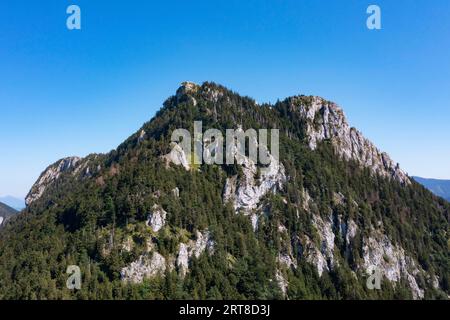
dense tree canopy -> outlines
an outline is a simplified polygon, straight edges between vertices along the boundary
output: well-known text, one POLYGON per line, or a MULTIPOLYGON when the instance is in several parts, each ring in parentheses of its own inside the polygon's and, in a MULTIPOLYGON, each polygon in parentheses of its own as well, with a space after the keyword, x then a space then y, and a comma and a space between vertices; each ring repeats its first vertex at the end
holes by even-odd
MULTIPOLYGON (((276 258, 286 239, 280 239, 277 229, 281 222, 286 227, 289 235, 308 234, 313 240, 316 236, 311 224, 311 214, 324 215, 328 208, 357 222, 359 230, 351 245, 351 254, 346 256, 342 238, 335 238, 339 268, 319 276, 315 267, 304 260, 295 249, 294 254, 298 261, 298 268, 286 271, 289 284, 287 297, 291 299, 319 299, 412 298, 407 283, 391 284, 384 279, 382 291, 367 290, 364 277, 355 277, 356 266, 362 255, 362 239, 370 224, 381 220, 390 239, 401 246, 430 274, 439 274, 442 291, 433 289, 424 278, 425 298, 444 298, 449 294, 448 217, 450 206, 445 200, 436 197, 416 183, 405 186, 387 178, 378 177, 354 163, 340 160, 326 140, 313 152, 306 146, 303 120, 283 101, 271 105, 257 105, 252 99, 240 96, 212 83, 205 83, 202 89, 213 88, 224 93, 217 102, 193 95, 197 102, 170 97, 154 118, 143 126, 147 139, 138 140, 140 130, 109 154, 89 156, 92 175, 88 178, 65 174, 35 202, 0 231, 0 299, 280 299, 284 298, 274 278, 277 268, 276 258), (230 204, 224 203, 222 195, 226 178, 240 171, 238 166, 201 165, 198 170, 187 171, 177 166, 166 167, 160 156, 170 151, 170 133, 177 128, 192 128, 193 122, 202 120, 204 129, 216 128, 222 131, 240 125, 244 128, 280 128, 280 156, 289 179, 283 190, 264 199, 266 213, 255 233, 248 216, 236 214, 230 204), (180 277, 176 270, 168 270, 165 275, 147 280, 140 284, 128 284, 120 280, 120 270, 144 253, 146 240, 151 239, 162 256, 176 255, 179 243, 194 237, 195 231, 208 228, 216 245, 213 256, 204 254, 192 260, 186 278, 180 277), (168 212, 166 227, 155 236, 145 224, 148 213, 156 202, 168 212), (70 291, 65 287, 67 265, 80 265, 83 276, 83 285, 80 291, 70 291), (301 205, 303 189, 307 189, 317 205, 308 212, 301 205), (343 193, 347 201, 337 206, 331 198, 334 192, 343 193), (123 243, 130 236, 135 244, 130 252, 123 250, 123 243), (179 198, 173 198, 173 188, 179 188, 179 198)), ((308 97, 301 97, 308 104, 308 97)))

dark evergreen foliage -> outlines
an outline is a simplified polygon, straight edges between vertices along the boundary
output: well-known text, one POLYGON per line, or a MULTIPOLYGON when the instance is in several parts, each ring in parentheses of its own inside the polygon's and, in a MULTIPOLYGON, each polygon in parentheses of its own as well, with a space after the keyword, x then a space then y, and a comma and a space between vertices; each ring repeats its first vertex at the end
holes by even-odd
MULTIPOLYGON (((240 96, 214 83, 204 83, 201 90, 212 89, 224 92, 217 103, 195 94, 196 106, 188 99, 169 98, 154 118, 143 126, 148 138, 138 143, 139 131, 109 154, 90 156, 92 168, 101 167, 92 177, 85 179, 65 174, 37 201, 7 224, 0 233, 0 299, 279 299, 284 298, 274 280, 277 255, 282 244, 277 233, 278 221, 286 226, 289 234, 308 234, 313 240, 316 236, 311 224, 311 212, 303 211, 300 192, 305 187, 317 203, 316 214, 324 214, 322 208, 332 208, 334 213, 353 218, 360 230, 351 244, 351 253, 347 258, 342 238, 336 238, 340 268, 319 277, 316 268, 298 257, 298 268, 288 271, 289 299, 388 299, 411 298, 410 289, 403 282, 394 287, 384 280, 382 291, 370 291, 365 286, 364 277, 355 278, 352 273, 362 255, 361 240, 370 223, 381 220, 390 239, 399 244, 429 272, 443 275, 440 285, 448 296, 450 274, 448 228, 450 204, 436 197, 415 182, 406 187, 387 179, 374 176, 354 163, 340 161, 326 141, 315 151, 310 150, 304 140, 304 122, 285 100, 272 105, 257 106, 252 99, 240 96), (166 167, 160 156, 170 151, 170 133, 177 128, 192 128, 193 122, 203 120, 204 129, 215 128, 223 131, 227 128, 280 128, 280 156, 290 180, 283 191, 263 200, 270 208, 267 215, 260 221, 258 231, 254 233, 248 216, 235 214, 231 206, 223 203, 222 194, 226 177, 239 172, 238 166, 201 166, 198 171, 187 171, 179 167, 166 167), (125 284, 120 279, 120 270, 143 253, 148 230, 145 226, 146 216, 156 202, 169 213, 167 226, 154 239, 158 251, 164 256, 175 254, 179 243, 193 237, 195 230, 209 229, 216 244, 213 256, 203 255, 191 262, 190 271, 182 280, 174 270, 161 277, 137 285, 125 284), (65 286, 67 265, 80 265, 83 275, 83 285, 81 291, 69 291, 65 286), (137 245, 129 252, 121 251, 121 243, 130 234, 137 245), (338 207, 332 200, 332 192, 342 192, 348 201, 338 207), (170 190, 179 187, 180 197, 175 199, 170 190), (158 200, 153 196, 156 191, 160 194, 158 200), (350 199, 362 205, 355 207, 350 199)), ((444 294, 433 289, 424 281, 427 299, 445 298, 444 294)), ((301 97, 308 104, 309 97, 301 97)))

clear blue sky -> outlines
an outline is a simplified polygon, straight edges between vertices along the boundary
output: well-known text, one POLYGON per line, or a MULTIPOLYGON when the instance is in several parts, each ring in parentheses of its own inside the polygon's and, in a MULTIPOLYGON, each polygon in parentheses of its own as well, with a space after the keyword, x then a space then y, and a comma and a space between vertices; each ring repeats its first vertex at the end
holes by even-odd
POLYGON ((263 103, 301 93, 319 95, 335 101, 343 107, 351 123, 396 160, 410 175, 450 179, 450 0, 397 0, 381 1, 341 0, 337 1, 293 0, 118 1, 84 0, 1 0, 0 9, 0 196, 8 194, 23 197, 44 168, 61 157, 109 151, 114 148, 154 115, 166 98, 174 93, 180 82, 189 80, 200 83, 207 80, 218 82, 263 103), (382 31, 369 31, 366 27, 366 8, 374 2, 382 8, 382 31), (66 27, 66 8, 71 4, 80 5, 82 12, 82 31, 69 31, 66 27))

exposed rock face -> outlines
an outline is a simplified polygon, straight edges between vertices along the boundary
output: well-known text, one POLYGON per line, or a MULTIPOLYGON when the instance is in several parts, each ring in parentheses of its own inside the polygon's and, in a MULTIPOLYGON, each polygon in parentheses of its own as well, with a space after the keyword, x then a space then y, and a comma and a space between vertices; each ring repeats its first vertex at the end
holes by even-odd
POLYGON ((196 100, 192 95, 199 91, 200 87, 200 86, 192 82, 183 82, 179 88, 176 93, 176 98, 178 103, 186 101, 191 102, 194 106, 198 105, 196 100))
POLYGON ((34 201, 38 200, 43 194, 48 186, 53 183, 59 178, 62 173, 69 172, 76 170, 77 166, 82 158, 76 157, 69 157, 60 160, 54 164, 48 167, 41 175, 36 183, 32 187, 28 195, 26 196, 25 201, 27 206, 31 204, 34 201))
POLYGON ((301 247, 302 253, 308 263, 309 263, 316 266, 319 276, 321 276, 322 275, 324 271, 329 271, 328 263, 327 262, 326 258, 322 252, 320 250, 311 240, 308 236, 305 236, 303 241, 303 245, 301 245, 301 247))
POLYGON ((190 240, 187 244, 181 242, 179 249, 177 257, 176 264, 182 277, 185 276, 188 271, 189 261, 192 257, 199 258, 202 253, 206 251, 210 254, 214 254, 214 243, 210 236, 209 231, 202 232, 196 231, 196 240, 194 241, 190 240))
POLYGON ((190 161, 189 161, 187 156, 181 146, 175 143, 173 143, 173 147, 170 153, 164 156, 163 157, 167 164, 173 163, 173 164, 178 166, 179 165, 183 166, 186 170, 190 170, 190 161))
POLYGON ((4 218, 2 217, 0 217, 0 227, 2 225, 4 218))
POLYGON ((266 168, 260 168, 260 176, 258 180, 257 174, 258 169, 255 163, 247 157, 244 156, 242 167, 243 174, 240 180, 237 175, 227 179, 224 190, 224 202, 232 201, 233 204, 236 211, 242 210, 245 213, 249 213, 254 209, 256 209, 262 198, 269 192, 275 192, 282 189, 283 185, 287 179, 283 164, 270 155, 271 162, 266 168))
POLYGON ((147 225, 151 227, 154 232, 158 232, 165 224, 166 220, 167 212, 165 211, 159 206, 155 204, 152 209, 152 211, 149 216, 147 223, 147 225))
POLYGON ((342 232, 345 236, 346 244, 349 245, 351 240, 355 237, 357 230, 357 226, 355 222, 351 219, 347 222, 347 223, 343 225, 343 230, 342 232))
POLYGON ((199 85, 189 81, 184 81, 186 82, 181 83, 181 85, 178 89, 176 94, 178 98, 179 97, 183 97, 182 96, 190 94, 195 93, 200 89, 200 86, 199 85))
POLYGON ((306 189, 302 189, 302 207, 305 211, 309 211, 310 209, 310 201, 312 200, 310 195, 308 191, 306 189))
MULTIPOLYGON (((271 163, 267 166, 258 168, 256 163, 244 154, 239 153, 240 147, 235 144, 233 152, 235 152, 237 161, 242 165, 243 175, 239 180, 237 175, 227 179, 224 191, 224 202, 232 201, 236 211, 242 210, 246 213, 250 213, 252 209, 256 209, 261 199, 270 191, 274 192, 281 189, 287 179, 284 167, 282 163, 266 151, 271 163)), ((181 146, 175 143, 173 143, 171 152, 163 157, 167 164, 181 165, 188 171, 191 167, 188 158, 181 146)), ((256 229, 257 217, 253 219, 254 228, 256 229)), ((252 142, 258 147, 257 140, 252 142)), ((236 130, 243 132, 242 127, 236 130)))
POLYGON ((219 89, 215 86, 205 85, 201 86, 192 82, 183 82, 177 91, 176 96, 177 102, 182 102, 186 101, 190 102, 195 106, 197 105, 197 101, 194 97, 194 95, 200 95, 204 99, 208 101, 214 102, 218 102, 220 98, 224 97, 224 91, 219 89))
POLYGON ((362 266, 367 273, 374 268, 376 268, 390 281, 394 283, 400 281, 401 277, 406 278, 411 288, 414 299, 420 299, 424 297, 424 292, 418 285, 414 277, 420 272, 413 259, 406 255, 404 249, 396 245, 393 245, 389 238, 379 230, 374 230, 368 238, 364 239, 363 254, 364 262, 362 266))
POLYGON ((335 235, 333 231, 333 222, 331 214, 328 219, 324 220, 319 216, 315 215, 313 219, 313 224, 316 228, 318 232, 319 236, 321 240, 320 251, 323 256, 328 262, 328 269, 332 270, 335 264, 334 260, 334 243, 335 235))
POLYGON ((259 217, 260 216, 256 213, 252 213, 250 219, 251 217, 251 221, 252 225, 254 231, 256 231, 258 227, 259 217))
POLYGON ((139 136, 137 140, 138 143, 140 143, 144 141, 146 136, 146 134, 145 130, 141 130, 139 134, 139 136))
POLYGON ((290 254, 284 253, 280 253, 278 257, 278 262, 283 265, 289 268, 292 267, 297 268, 297 262, 290 254))
POLYGON ((293 257, 292 252, 292 247, 290 242, 289 241, 285 241, 285 239, 289 239, 289 236, 287 228, 283 225, 281 223, 278 227, 278 230, 280 234, 280 243, 282 243, 281 252, 279 252, 277 259, 279 265, 283 267, 288 269, 292 267, 293 268, 297 268, 297 262, 295 258, 293 257))
POLYGON ((122 269, 121 272, 121 277, 123 281, 135 283, 140 283, 146 278, 151 278, 159 275, 163 275, 167 268, 166 264, 166 260, 163 256, 156 252, 149 254, 141 255, 137 261, 131 263, 131 265, 122 269))
POLYGON ((180 191, 178 187, 177 187, 173 189, 172 190, 172 194, 175 196, 173 197, 179 198, 180 194, 180 191))
MULTIPOLYGON (((338 266, 337 261, 334 256, 336 232, 339 232, 345 240, 347 251, 350 250, 350 245, 351 241, 356 235, 358 228, 355 222, 351 219, 344 220, 341 216, 333 217, 332 212, 325 219, 319 215, 313 215, 312 219, 312 223, 316 230, 319 237, 319 244, 314 243, 307 235, 299 236, 294 242, 300 246, 300 256, 305 258, 308 262, 316 266, 319 276, 325 271, 329 271, 338 266)), ((310 206, 314 206, 314 202, 305 188, 302 190, 303 208, 309 212, 310 206)), ((340 193, 335 193, 333 199, 334 205, 342 205, 346 200, 344 196, 340 193)))
POLYGON ((212 87, 206 87, 204 90, 204 95, 203 93, 204 98, 210 101, 217 102, 224 96, 223 91, 211 88, 212 87))
MULTIPOLYGON (((333 220, 331 215, 326 219, 324 219, 318 215, 314 215, 312 222, 316 230, 319 237, 319 242, 317 245, 308 235, 302 235, 298 236, 295 242, 299 245, 299 254, 309 263, 315 266, 320 277, 324 271, 331 271, 336 265, 334 254, 335 243, 334 245, 335 236, 333 229, 333 220)), ((304 194, 308 194, 306 190, 304 194)))
POLYGON ((206 250, 211 254, 214 252, 214 243, 211 238, 208 230, 203 233, 197 231, 196 234, 196 240, 191 249, 192 254, 197 258, 206 250))
POLYGON ((350 256, 351 252, 351 242, 356 235, 358 230, 358 226, 357 225, 353 219, 348 219, 345 221, 341 215, 336 216, 336 221, 334 221, 334 228, 336 228, 345 241, 345 253, 344 255, 347 260, 350 256))
POLYGON ((284 297, 285 295, 286 297, 288 286, 289 284, 287 280, 280 271, 281 270, 277 270, 275 277, 275 279, 284 297))
POLYGON ((189 266, 189 259, 190 257, 189 248, 187 244, 181 243, 180 245, 176 263, 180 273, 183 277, 185 276, 188 270, 189 266))
POLYGON ((300 257, 305 259, 309 263, 315 266, 319 275, 322 276, 323 272, 331 270, 335 265, 334 252, 334 240, 335 236, 333 232, 333 228, 331 218, 325 221, 319 216, 313 216, 313 224, 316 229, 320 239, 320 243, 316 244, 308 235, 301 235, 297 236, 295 242, 297 243, 300 257))
POLYGON ((439 277, 435 275, 434 275, 431 280, 432 281, 432 285, 434 289, 439 289, 439 277))
POLYGON ((333 201, 335 205, 344 205, 345 201, 345 197, 342 193, 338 192, 340 193, 334 193, 333 196, 333 201))
POLYGON ((411 179, 400 168, 387 154, 380 151, 356 129, 349 126, 342 110, 336 104, 326 101, 319 97, 312 97, 310 102, 307 106, 300 97, 293 97, 289 99, 292 109, 299 111, 301 116, 306 120, 306 131, 310 148, 314 150, 317 148, 318 143, 324 140, 331 140, 337 154, 346 160, 354 160, 362 166, 369 168, 375 173, 386 177, 390 177, 402 183, 409 184, 411 179))
MULTIPOLYGON (((422 299, 424 296, 424 290, 420 288, 415 278, 418 274, 423 272, 412 258, 407 255, 402 247, 393 244, 390 240, 382 231, 372 228, 371 235, 363 239, 363 263, 359 266, 365 273, 369 273, 375 268, 379 270, 388 280, 394 283, 398 282, 402 278, 406 279, 411 289, 414 299, 422 299)), ((338 216, 335 222, 331 214, 327 220, 318 215, 313 215, 313 224, 316 229, 320 239, 320 246, 313 242, 309 237, 305 235, 297 237, 297 242, 300 246, 300 256, 306 259, 306 261, 316 266, 319 276, 325 271, 329 271, 338 266, 334 256, 334 248, 335 232, 339 231, 345 240, 346 251, 351 250, 350 244, 358 231, 358 227, 354 220, 350 219, 344 220, 338 216)), ((280 255, 278 261, 287 266, 293 265, 288 255, 280 255)), ((345 198, 340 196, 335 198, 339 202, 343 202, 345 198)), ((312 201, 309 197, 307 203, 312 201)), ((304 194, 307 194, 306 189, 304 194)))

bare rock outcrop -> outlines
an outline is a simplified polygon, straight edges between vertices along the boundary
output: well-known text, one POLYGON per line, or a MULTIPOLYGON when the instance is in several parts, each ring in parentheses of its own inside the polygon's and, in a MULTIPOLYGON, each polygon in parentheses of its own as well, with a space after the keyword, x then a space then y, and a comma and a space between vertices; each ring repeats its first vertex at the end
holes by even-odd
POLYGON ((312 150, 316 149, 320 142, 326 140, 330 140, 337 154, 346 160, 354 160, 362 166, 370 169, 375 173, 385 177, 390 177, 401 183, 406 184, 411 183, 409 178, 405 172, 400 169, 399 165, 392 160, 389 155, 377 149, 374 144, 363 136, 357 129, 350 127, 341 108, 335 104, 327 101, 319 97, 310 97, 310 101, 305 104, 305 97, 291 97, 289 102, 293 110, 297 110, 306 121, 306 132, 309 146, 312 150))
POLYGON ((316 228, 321 241, 319 250, 323 256, 326 260, 328 265, 328 269, 333 269, 335 265, 334 252, 335 243, 334 245, 335 235, 333 229, 333 220, 331 214, 326 220, 316 214, 313 218, 313 224, 316 228))
POLYGON ((421 271, 417 266, 413 259, 407 255, 402 247, 393 244, 385 234, 379 230, 373 230, 370 236, 364 239, 363 254, 363 263, 362 268, 368 273, 376 267, 388 280, 394 283, 398 282, 402 278, 406 279, 411 289, 414 299, 422 299, 424 296, 424 292, 418 285, 415 276, 421 271))
POLYGON ((309 237, 305 235, 303 240, 301 240, 301 252, 306 261, 311 264, 315 266, 320 277, 324 271, 329 271, 329 267, 325 256, 318 247, 309 237))
POLYGON ((121 272, 121 277, 122 281, 134 283, 141 283, 145 279, 163 275, 167 267, 166 260, 163 256, 156 252, 151 253, 142 255, 136 261, 132 262, 129 266, 122 269, 121 272))
POLYGON ((158 232, 165 225, 166 221, 167 212, 160 206, 155 204, 152 209, 151 213, 150 213, 146 224, 151 227, 154 232, 158 232))
MULTIPOLYGON (((242 164, 242 170, 243 174, 240 178, 236 175, 227 179, 224 189, 223 197, 225 202, 232 202, 236 212, 241 211, 247 214, 258 207, 258 205, 263 197, 270 192, 275 192, 282 189, 283 185, 287 180, 283 164, 269 153, 270 163, 268 166, 258 168, 257 164, 247 156, 236 153, 236 156, 242 164)), ((257 145, 257 141, 252 143, 257 145)), ((251 219, 255 222, 255 218, 251 219)))
POLYGON ((72 172, 76 170, 79 164, 82 159, 78 157, 69 157, 60 160, 57 162, 49 166, 40 176, 37 181, 32 187, 25 199, 26 206, 39 199, 44 193, 46 189, 49 185, 53 183, 64 173, 68 172, 72 172))
POLYGON ((214 254, 214 242, 211 238, 209 231, 205 230, 207 231, 202 232, 198 231, 196 233, 196 241, 191 240, 187 243, 180 243, 176 263, 180 274, 183 278, 189 270, 189 262, 192 257, 199 258, 202 253, 206 251, 210 254, 214 254))
POLYGON ((280 270, 277 270, 275 277, 276 282, 280 289, 284 297, 285 296, 286 296, 288 288, 289 283, 285 276, 282 274, 280 270))
POLYGON ((163 156, 163 160, 165 161, 167 165, 171 164, 171 163, 177 166, 182 165, 186 170, 190 170, 191 166, 190 165, 190 161, 185 153, 183 149, 179 144, 173 143, 172 146, 172 150, 168 154, 163 156))

